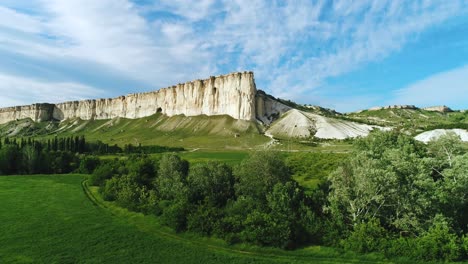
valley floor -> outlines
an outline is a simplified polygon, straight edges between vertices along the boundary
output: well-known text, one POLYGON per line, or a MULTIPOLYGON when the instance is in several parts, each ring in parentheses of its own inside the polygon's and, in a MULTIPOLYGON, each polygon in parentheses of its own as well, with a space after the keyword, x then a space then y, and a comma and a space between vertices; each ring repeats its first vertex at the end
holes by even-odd
POLYGON ((93 188, 89 189, 83 182, 85 175, 37 175, 33 176, 0 176, 0 263, 312 263, 382 263, 379 255, 359 256, 345 254, 331 248, 317 247, 310 247, 294 251, 285 251, 273 249, 255 248, 248 246, 226 246, 224 242, 212 239, 205 239, 189 234, 179 235, 159 225, 156 218, 126 211, 101 200, 93 188))

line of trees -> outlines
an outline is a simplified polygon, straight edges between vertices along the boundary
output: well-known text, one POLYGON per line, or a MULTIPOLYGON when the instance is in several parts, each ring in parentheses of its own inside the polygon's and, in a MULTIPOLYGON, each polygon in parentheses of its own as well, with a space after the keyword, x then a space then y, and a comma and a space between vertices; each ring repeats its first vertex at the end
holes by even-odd
POLYGON ((30 141, 31 144, 20 142, 19 144, 14 140, 11 141, 7 139, 0 145, 0 175, 25 174, 30 174, 45 173, 49 174, 64 173, 69 173, 76 170, 78 167, 80 162, 78 154, 67 151, 54 151, 49 149, 39 142, 35 141, 30 141))
POLYGON ((100 141, 94 142, 87 142, 84 136, 78 136, 74 137, 56 137, 45 140, 40 140, 32 138, 10 138, 0 139, 0 175, 27 174, 60 174, 73 172, 88 173, 92 172, 99 162, 99 159, 91 155, 111 154, 122 153, 128 154, 137 153, 139 154, 158 153, 170 151, 180 151, 184 148, 174 148, 162 146, 135 146, 128 144, 122 148, 116 145, 111 146, 100 141))
POLYGON ((90 183, 99 186, 103 197, 131 210, 159 216, 162 222, 179 232, 186 231, 222 238, 231 243, 247 242, 263 246, 290 248, 308 244, 327 245, 358 252, 382 252, 388 257, 405 257, 418 260, 456 260, 468 258, 468 155, 457 135, 449 135, 427 145, 416 141, 412 137, 394 132, 374 132, 367 138, 356 140, 352 154, 314 191, 305 193, 302 187, 291 178, 291 168, 285 165, 281 155, 268 152, 255 152, 238 166, 232 167, 225 164, 214 162, 192 165, 173 154, 164 156, 156 161, 146 158, 113 161, 101 164, 90 177, 90 183))

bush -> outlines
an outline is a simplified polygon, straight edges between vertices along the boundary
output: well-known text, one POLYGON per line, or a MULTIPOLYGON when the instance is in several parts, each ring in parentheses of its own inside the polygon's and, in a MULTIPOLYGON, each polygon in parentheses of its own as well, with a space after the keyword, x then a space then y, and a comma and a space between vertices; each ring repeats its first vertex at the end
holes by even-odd
POLYGON ((93 173, 89 176, 89 184, 96 186, 102 186, 108 178, 109 179, 113 177, 114 172, 111 164, 107 163, 102 165, 95 169, 93 173))
POLYGON ((290 241, 291 234, 291 230, 287 223, 281 221, 277 221, 269 214, 256 210, 249 214, 243 224, 245 228, 242 233, 242 239, 247 242, 253 243, 262 246, 273 246, 278 247, 285 248, 289 245, 290 241))
POLYGON ((116 200, 119 189, 119 183, 118 178, 114 177, 104 182, 106 183, 99 189, 101 194, 102 195, 104 200, 109 201, 114 201, 116 200))
POLYGON ((153 190, 149 190, 144 186, 141 188, 139 188, 139 200, 138 207, 139 205, 138 211, 148 214, 160 215, 161 211, 158 204, 158 198, 156 192, 153 190))
POLYGON ((187 220, 187 230, 195 232, 204 235, 212 235, 213 231, 218 224, 217 224, 220 219, 222 219, 222 213, 220 209, 213 206, 205 202, 203 205, 197 206, 195 210, 188 215, 187 220))
POLYGON ((385 240, 385 229, 380 226, 380 220, 373 218, 368 222, 362 223, 354 225, 354 229, 346 239, 342 241, 342 245, 346 251, 347 250, 363 253, 377 251, 381 249, 382 245, 385 240))
POLYGON ((187 224, 188 204, 184 201, 166 201, 168 200, 160 202, 160 206, 163 211, 161 217, 162 222, 173 229, 177 232, 181 232, 186 230, 187 224))
POLYGON ((417 259, 426 261, 439 260, 451 261, 455 260, 459 258, 461 254, 461 250, 460 246, 457 242, 457 235, 450 231, 449 225, 446 219, 440 216, 437 216, 434 218, 434 222, 427 232, 417 239, 417 244, 414 253, 414 257, 417 259))
POLYGON ((100 162, 99 158, 95 156, 86 156, 81 160, 78 171, 81 173, 85 174, 89 174, 93 173, 95 169, 99 166, 100 162))

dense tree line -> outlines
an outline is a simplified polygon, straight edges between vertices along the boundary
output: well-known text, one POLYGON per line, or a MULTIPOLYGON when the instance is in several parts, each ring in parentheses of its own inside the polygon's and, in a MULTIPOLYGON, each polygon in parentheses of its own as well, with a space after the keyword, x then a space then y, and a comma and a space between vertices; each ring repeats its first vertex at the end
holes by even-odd
MULTIPOLYGON (((332 246, 359 252, 383 252, 387 257, 403 256, 419 260, 458 260, 468 257, 468 155, 457 136, 449 135, 427 145, 416 141, 411 137, 395 132, 377 132, 366 138, 356 140, 354 150, 330 176, 314 192, 307 192, 291 178, 291 168, 287 167, 281 155, 268 152, 255 152, 238 166, 232 167, 225 164, 214 162, 192 165, 174 154, 166 155, 157 161, 146 158, 133 158, 101 164, 90 177, 91 184, 98 185, 104 198, 129 209, 159 216, 162 222, 176 230, 195 232, 203 235, 220 237, 231 243, 245 242, 265 246, 292 248, 310 243, 332 246)), ((300 159, 295 159, 291 164, 305 173, 305 168, 300 166, 300 159)))
POLYGON ((2 141, 0 138, 0 175, 23 174, 29 174, 46 173, 50 174, 55 173, 69 173, 76 170, 79 166, 80 161, 78 155, 70 151, 53 150, 54 146, 66 148, 67 141, 57 141, 45 143, 31 139, 26 140, 22 139, 19 140, 6 138, 2 141))
POLYGON ((40 173, 49 174, 77 172, 84 173, 91 173, 99 163, 99 159, 91 155, 126 153, 124 154, 138 153, 157 153, 169 151, 179 151, 183 148, 173 148, 161 146, 135 146, 128 144, 122 148, 116 145, 111 146, 100 141, 94 142, 87 142, 84 136, 76 136, 74 137, 56 137, 45 140, 40 140, 32 138, 10 138, 0 139, 0 175, 25 174, 36 174, 40 173))

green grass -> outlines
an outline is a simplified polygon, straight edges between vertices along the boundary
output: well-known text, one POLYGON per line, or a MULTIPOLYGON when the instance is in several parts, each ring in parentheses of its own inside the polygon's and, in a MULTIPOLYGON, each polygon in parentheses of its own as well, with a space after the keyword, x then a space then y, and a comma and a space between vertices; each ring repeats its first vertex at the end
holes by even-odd
POLYGON ((82 183, 84 175, 39 175, 37 176, 16 176, 0 177, 0 243, 0 263, 377 263, 382 257, 378 255, 358 256, 351 254, 344 254, 334 249, 315 246, 293 251, 284 251, 276 249, 262 249, 244 245, 228 246, 216 239, 201 238, 190 234, 178 235, 158 224, 157 218, 127 211, 107 202, 103 202, 96 194, 96 189, 85 192, 82 183), (90 200, 86 194, 91 194, 90 200))
POLYGON ((250 154, 246 151, 193 151, 191 152, 183 152, 179 154, 182 158, 188 160, 191 164, 212 161, 217 161, 229 164, 230 165, 234 165, 238 164, 250 154))

